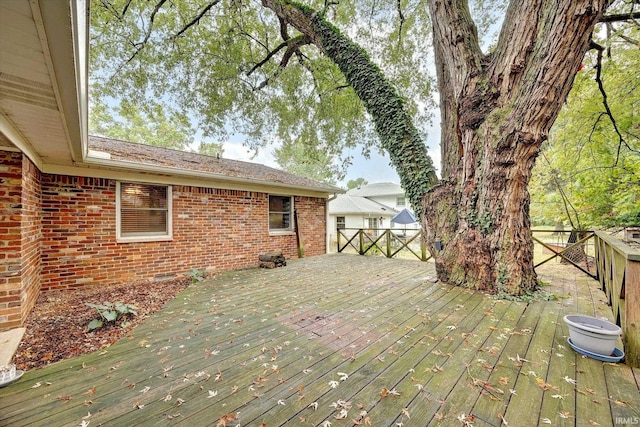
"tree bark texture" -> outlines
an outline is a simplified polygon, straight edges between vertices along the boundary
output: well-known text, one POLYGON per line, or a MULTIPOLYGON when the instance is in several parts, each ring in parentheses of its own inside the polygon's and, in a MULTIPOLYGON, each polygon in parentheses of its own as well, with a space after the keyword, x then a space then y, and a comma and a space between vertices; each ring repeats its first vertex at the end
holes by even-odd
POLYGON ((537 283, 533 262, 533 245, 530 228, 528 185, 536 157, 567 96, 589 43, 593 29, 605 8, 606 0, 553 0, 511 1, 496 49, 489 55, 481 54, 476 31, 465 0, 427 0, 432 19, 438 82, 441 96, 443 168, 442 182, 424 196, 423 227, 435 258, 439 278, 448 283, 517 295, 534 290, 537 283), (443 250, 437 251, 434 244, 441 241, 443 250))
POLYGON ((511 0, 495 51, 487 55, 481 52, 476 29, 465 0, 427 0, 432 20, 435 58, 440 97, 441 121, 442 179, 437 181, 425 148, 403 107, 400 98, 361 49, 342 35, 315 11, 287 0, 262 0, 262 4, 312 40, 315 45, 338 65, 374 119, 378 131, 414 207, 422 206, 421 219, 427 242, 436 261, 438 276, 442 281, 472 288, 517 295, 531 291, 538 285, 533 265, 533 243, 530 230, 528 185, 536 157, 571 88, 573 80, 588 46, 594 26, 604 11, 607 0, 511 0))

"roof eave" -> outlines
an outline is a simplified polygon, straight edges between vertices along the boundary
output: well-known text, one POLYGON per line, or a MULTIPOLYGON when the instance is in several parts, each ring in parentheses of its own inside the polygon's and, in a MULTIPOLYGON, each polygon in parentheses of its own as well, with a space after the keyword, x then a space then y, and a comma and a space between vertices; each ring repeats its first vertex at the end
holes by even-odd
POLYGON ((66 134, 70 152, 73 161, 82 161, 86 156, 88 149, 88 78, 89 8, 86 0, 75 0, 67 2, 67 7, 60 7, 60 2, 39 2, 39 10, 42 20, 41 24, 43 28, 42 37, 46 37, 46 44, 49 54, 50 73, 55 82, 54 89, 66 134))
POLYGON ((322 193, 326 195, 339 193, 345 191, 339 188, 328 186, 325 187, 297 185, 256 179, 230 176, 201 171, 187 170, 174 167, 149 164, 123 160, 116 160, 94 157, 88 156, 83 163, 88 167, 99 167, 107 169, 124 170, 139 173, 152 173, 215 181, 242 184, 254 185, 268 187, 275 187, 290 190, 302 190, 306 192, 322 193))

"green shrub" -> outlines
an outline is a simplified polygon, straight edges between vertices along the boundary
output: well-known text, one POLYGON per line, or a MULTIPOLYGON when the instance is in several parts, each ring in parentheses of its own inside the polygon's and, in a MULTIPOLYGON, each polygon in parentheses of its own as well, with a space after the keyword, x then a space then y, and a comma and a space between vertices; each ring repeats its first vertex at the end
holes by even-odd
POLYGON ((90 331, 100 328, 106 323, 115 323, 124 318, 120 326, 124 328, 131 324, 126 319, 126 315, 137 315, 138 306, 131 304, 125 304, 121 302, 111 303, 113 302, 105 302, 102 304, 96 304, 86 303, 86 305, 96 310, 100 318, 93 319, 87 326, 87 330, 90 331))
POLYGON ((192 279, 192 284, 194 284, 203 281, 206 277, 208 272, 204 269, 200 270, 193 268, 191 270, 186 273, 186 275, 190 276, 192 279))

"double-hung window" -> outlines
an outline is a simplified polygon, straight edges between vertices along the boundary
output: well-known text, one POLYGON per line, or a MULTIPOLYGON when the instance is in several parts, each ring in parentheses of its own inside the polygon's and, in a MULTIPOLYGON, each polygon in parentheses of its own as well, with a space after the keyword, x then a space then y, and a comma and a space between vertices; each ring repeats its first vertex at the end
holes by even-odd
POLYGON ((293 198, 289 196, 285 196, 269 195, 269 233, 289 232, 293 231, 293 198))
POLYGON ((117 182, 116 189, 116 222, 117 240, 122 241, 151 241, 168 240, 172 239, 171 206, 171 186, 163 185, 156 185, 137 183, 117 182))

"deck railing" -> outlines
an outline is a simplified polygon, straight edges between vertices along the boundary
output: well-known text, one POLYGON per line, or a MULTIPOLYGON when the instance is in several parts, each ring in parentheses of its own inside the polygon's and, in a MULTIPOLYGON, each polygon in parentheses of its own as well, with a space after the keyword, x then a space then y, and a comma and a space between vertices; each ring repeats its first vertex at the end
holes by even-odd
POLYGON ((422 230, 418 229, 405 230, 397 229, 370 229, 370 230, 347 228, 337 229, 337 246, 338 252, 343 252, 348 249, 354 249, 358 254, 363 255, 379 253, 391 258, 402 253, 412 255, 422 261, 428 261, 431 257, 427 250, 423 237, 422 230))
POLYGON ((597 231, 595 239, 595 254, 597 269, 597 277, 612 307, 615 321, 622 329, 626 363, 635 367, 640 367, 640 252, 624 244, 617 239, 604 232, 597 231))
POLYGON ((540 245, 542 252, 534 250, 534 269, 550 261, 555 260, 572 265, 576 268, 595 279, 597 278, 593 247, 594 243, 595 235, 594 231, 570 231, 538 229, 532 229, 532 238, 535 245, 540 245))

